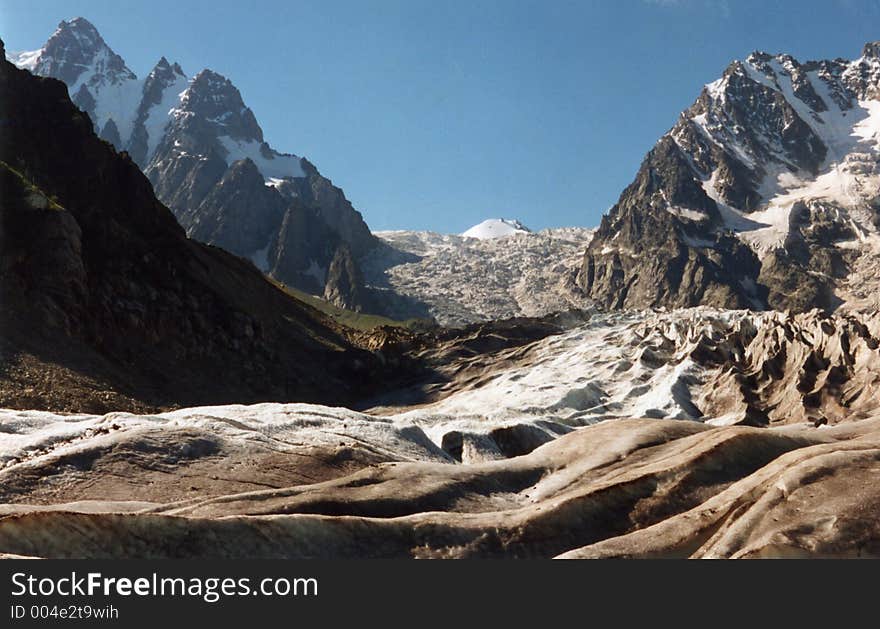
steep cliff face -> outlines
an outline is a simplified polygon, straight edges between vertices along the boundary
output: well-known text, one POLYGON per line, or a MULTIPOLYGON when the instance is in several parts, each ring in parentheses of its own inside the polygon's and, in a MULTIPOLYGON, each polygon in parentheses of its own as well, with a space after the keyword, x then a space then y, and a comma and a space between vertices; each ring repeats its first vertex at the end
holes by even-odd
POLYGON ((860 59, 800 63, 790 56, 755 53, 730 65, 720 79, 706 86, 695 103, 647 155, 636 177, 603 221, 585 256, 579 282, 598 302, 614 307, 713 305, 718 306, 807 310, 814 307, 831 310, 843 305, 865 306, 861 280, 874 281, 870 271, 878 257, 878 218, 880 103, 877 99, 880 67, 876 44, 867 44, 860 59))
POLYGON ((275 288, 252 265, 221 250, 189 240, 171 212, 155 197, 149 182, 131 159, 95 136, 90 118, 73 105, 62 82, 37 77, 0 60, 0 100, 3 104, 0 143, 0 292, 3 301, 0 342, 3 364, 0 380, 0 406, 65 410, 142 408, 210 402, 279 399, 338 399, 357 395, 374 360, 371 354, 355 350, 319 314, 275 288))
POLYGON ((357 260, 378 245, 363 219, 337 187, 304 158, 276 151, 266 142, 261 128, 236 87, 226 77, 207 69, 188 79, 181 66, 162 57, 144 81, 137 78, 86 19, 63 21, 41 50, 16 56, 15 63, 31 72, 65 81, 75 104, 88 114, 100 136, 131 155, 153 184, 157 197, 171 209, 190 236, 254 261, 263 271, 285 283, 318 295, 324 293, 328 270, 339 246, 345 244, 357 260), (293 224, 300 228, 297 234, 290 232, 293 224))

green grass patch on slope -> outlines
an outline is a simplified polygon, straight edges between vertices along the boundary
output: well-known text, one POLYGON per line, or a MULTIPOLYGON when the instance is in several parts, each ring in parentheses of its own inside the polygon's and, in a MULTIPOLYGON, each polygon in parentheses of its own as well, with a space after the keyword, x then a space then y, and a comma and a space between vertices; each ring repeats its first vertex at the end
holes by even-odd
POLYGON ((330 317, 342 325, 357 330, 366 331, 384 326, 397 327, 415 330, 422 330, 433 325, 430 321, 416 318, 400 321, 378 315, 361 313, 341 308, 323 299, 269 278, 276 285, 290 295, 330 317))
MULTIPOLYGON (((58 202, 57 198, 44 192, 39 188, 27 177, 21 172, 4 161, 0 160, 0 170, 3 176, 11 178, 20 187, 19 189, 22 199, 35 209, 65 210, 58 202)), ((3 185, 4 193, 9 194, 11 190, 8 185, 3 185)))

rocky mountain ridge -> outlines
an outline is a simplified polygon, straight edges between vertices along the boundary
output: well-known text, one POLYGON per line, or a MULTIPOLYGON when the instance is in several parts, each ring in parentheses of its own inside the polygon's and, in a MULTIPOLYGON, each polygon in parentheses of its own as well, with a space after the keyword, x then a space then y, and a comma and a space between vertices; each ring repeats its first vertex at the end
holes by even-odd
POLYGON ((379 244, 345 195, 304 158, 274 150, 265 140, 261 127, 233 84, 226 77, 207 69, 188 79, 181 66, 162 57, 145 79, 138 79, 86 18, 77 18, 62 22, 43 47, 37 51, 9 55, 10 60, 33 73, 64 80, 75 104, 88 114, 99 136, 129 153, 151 181, 160 200, 170 208, 190 236, 251 260, 264 272, 289 285, 314 294, 339 293, 338 278, 330 273, 331 262, 339 256, 353 256, 350 264, 379 244))
POLYGON ((20 69, 0 59, 0 97, 4 131, 0 136, 0 346, 0 406, 100 412, 123 409, 145 410, 190 403, 276 399, 352 399, 369 390, 371 368, 381 368, 377 357, 350 344, 344 332, 314 310, 281 291, 250 264, 218 248, 189 240, 171 212, 156 199, 149 181, 126 153, 119 154, 94 134, 92 120, 71 102, 64 84, 20 69))
POLYGON ((722 307, 796 309, 878 306, 871 294, 877 286, 880 171, 880 60, 877 43, 868 43, 859 59, 800 62, 788 55, 751 54, 746 60, 732 62, 721 78, 705 87, 696 101, 648 153, 636 177, 603 220, 583 260, 579 283, 594 300, 610 307, 687 306, 701 304, 722 307))

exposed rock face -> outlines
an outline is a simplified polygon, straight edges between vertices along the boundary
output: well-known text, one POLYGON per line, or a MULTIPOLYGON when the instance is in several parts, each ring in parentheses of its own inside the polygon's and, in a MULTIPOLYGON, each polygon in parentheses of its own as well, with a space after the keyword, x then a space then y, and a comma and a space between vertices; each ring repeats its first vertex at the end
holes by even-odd
POLYGON ((99 135, 120 150, 126 150, 151 180, 159 200, 169 206, 190 236, 254 261, 262 271, 290 285, 318 295, 323 294, 329 266, 343 243, 354 255, 353 262, 379 244, 360 215, 337 188, 308 161, 295 155, 278 153, 265 142, 263 132, 238 90, 226 77, 205 69, 189 80, 179 65, 162 57, 145 80, 138 80, 86 19, 78 18, 61 24, 41 50, 21 55, 14 60, 33 73, 60 79, 68 85, 75 103, 89 114, 99 135))
POLYGON ((188 240, 172 214, 155 197, 149 182, 131 160, 94 136, 91 120, 71 103, 62 82, 36 77, 4 60, 0 64, 0 94, 5 122, 0 141, 0 299, 0 352, 3 358, 0 406, 68 410, 140 408, 224 400, 307 399, 337 399, 359 395, 356 389, 369 381, 375 358, 350 346, 318 313, 276 289, 250 264, 218 249, 188 240))
POLYGON ((127 149, 136 163, 143 168, 152 158, 169 122, 168 111, 177 104, 180 96, 188 87, 189 81, 179 63, 170 64, 163 55, 144 82, 141 101, 138 107, 132 137, 127 149))
MULTIPOLYGON (((184 212, 181 217, 183 223, 188 224, 188 235, 202 242, 209 242, 232 252, 261 250, 271 237, 287 210, 287 203, 263 183, 263 178, 253 161, 248 158, 235 163, 227 169, 221 178, 212 188, 198 208, 184 212)), ((269 249, 265 253, 265 260, 254 260, 260 270, 268 270, 269 249)))
POLYGON ((68 85, 74 85, 81 76, 86 73, 97 55, 103 56, 103 68, 115 78, 124 80, 134 78, 133 74, 125 65, 123 59, 111 51, 93 25, 82 18, 76 18, 68 22, 62 21, 53 35, 46 43, 39 56, 29 60, 27 69, 38 74, 53 74, 68 85))
POLYGON ((357 265, 350 251, 347 246, 341 246, 337 250, 328 271, 324 298, 338 306, 359 312, 368 307, 363 278, 357 265))
POLYGON ((718 81, 707 85, 695 103, 647 155, 633 183, 624 192, 602 223, 584 258, 579 282, 591 297, 610 307, 683 306, 699 305, 804 310, 866 305, 864 294, 853 287, 875 279, 862 273, 878 255, 878 187, 880 183, 880 105, 877 100, 880 81, 880 62, 869 43, 860 59, 800 63, 788 55, 751 54, 746 60, 733 62, 718 81))
POLYGON ((290 285, 314 294, 325 292, 328 268, 342 244, 361 255, 378 244, 359 214, 346 199, 342 191, 325 178, 307 161, 296 156, 277 153, 264 141, 262 131, 236 88, 224 77, 207 70, 198 74, 183 93, 163 137, 145 171, 155 186, 159 198, 167 202, 191 237, 220 246, 235 254, 252 260, 262 271, 290 285))

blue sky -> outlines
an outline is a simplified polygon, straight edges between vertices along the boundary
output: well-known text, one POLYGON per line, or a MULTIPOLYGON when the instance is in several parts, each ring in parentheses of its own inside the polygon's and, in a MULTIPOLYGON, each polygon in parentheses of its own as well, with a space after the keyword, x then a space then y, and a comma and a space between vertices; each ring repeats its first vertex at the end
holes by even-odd
POLYGON ((9 51, 39 48, 60 20, 80 15, 89 19, 139 76, 146 75, 161 55, 180 63, 190 76, 206 66, 229 77, 238 86, 274 148, 304 155, 345 191, 373 229, 427 229, 456 233, 487 217, 516 217, 534 229, 567 225, 594 226, 632 179, 645 153, 697 96, 702 85, 717 78, 729 62, 754 50, 791 53, 801 60, 834 57, 856 58, 866 41, 880 39, 880 1, 828 0, 821 2, 694 0, 567 1, 559 0, 394 0, 238 1, 0 0, 0 33, 9 51))

